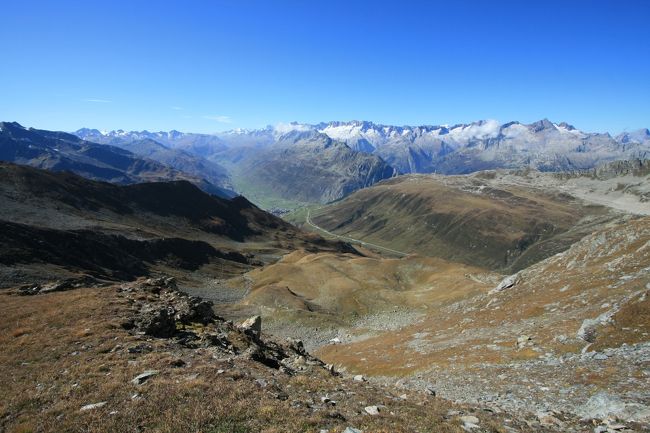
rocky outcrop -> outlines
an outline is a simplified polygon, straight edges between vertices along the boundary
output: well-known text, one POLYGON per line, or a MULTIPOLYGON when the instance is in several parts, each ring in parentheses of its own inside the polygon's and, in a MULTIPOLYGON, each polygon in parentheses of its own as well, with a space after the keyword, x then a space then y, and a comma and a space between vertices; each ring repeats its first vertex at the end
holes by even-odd
MULTIPOLYGON (((274 341, 270 337, 262 335, 261 320, 259 316, 252 317, 238 326, 216 315, 212 309, 212 303, 179 291, 173 278, 164 277, 148 279, 122 285, 118 290, 119 294, 127 299, 131 306, 133 314, 128 320, 122 323, 122 327, 132 333, 139 333, 158 338, 170 339, 179 345, 192 348, 207 347, 221 351, 228 355, 259 362, 269 367, 289 373, 309 371, 314 368, 325 369, 324 363, 306 352, 301 341, 290 338, 283 342, 274 341)), ((333 369, 326 369, 334 374, 333 369)))

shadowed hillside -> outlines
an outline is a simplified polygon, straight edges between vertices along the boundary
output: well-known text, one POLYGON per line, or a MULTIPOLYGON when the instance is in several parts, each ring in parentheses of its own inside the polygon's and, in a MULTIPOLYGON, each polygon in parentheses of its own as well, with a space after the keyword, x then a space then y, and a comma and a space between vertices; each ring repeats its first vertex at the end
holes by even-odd
POLYGON ((0 166, 0 203, 3 210, 0 222, 3 234, 1 259, 4 285, 20 279, 22 274, 33 272, 44 279, 43 265, 56 266, 63 275, 72 272, 91 272, 95 275, 111 278, 128 279, 147 274, 157 266, 166 266, 179 271, 207 269, 208 274, 242 272, 251 266, 274 261, 287 251, 302 248, 318 251, 354 251, 347 245, 324 240, 311 234, 306 234, 280 219, 261 210, 242 197, 223 199, 205 193, 187 181, 139 184, 122 186, 88 180, 70 173, 55 173, 2 162, 0 166))

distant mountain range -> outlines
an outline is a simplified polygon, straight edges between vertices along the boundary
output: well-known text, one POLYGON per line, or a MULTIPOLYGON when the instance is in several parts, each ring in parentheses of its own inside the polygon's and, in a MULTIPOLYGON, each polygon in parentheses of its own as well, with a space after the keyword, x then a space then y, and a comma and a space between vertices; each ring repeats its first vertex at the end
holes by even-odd
POLYGON ((344 142, 354 149, 379 155, 402 173, 422 173, 463 174, 485 169, 529 167, 543 171, 554 171, 592 168, 601 163, 618 159, 646 158, 650 149, 650 134, 646 129, 613 137, 607 133, 589 133, 583 132, 566 123, 555 124, 545 119, 529 124, 514 122, 502 124, 495 121, 482 121, 451 126, 439 126, 401 127, 378 125, 368 122, 334 122, 319 124, 315 128, 333 138, 344 142))
POLYGON ((228 189, 232 189, 228 172, 225 168, 216 163, 179 148, 173 148, 162 142, 169 142, 157 134, 143 134, 141 139, 133 135, 103 135, 97 130, 83 129, 74 133, 79 137, 91 142, 115 146, 129 151, 139 156, 154 160, 188 174, 203 178, 211 183, 228 189))
POLYGON ((286 128, 270 128, 254 131, 235 131, 214 135, 183 133, 177 131, 163 132, 136 132, 112 131, 103 133, 97 130, 81 129, 74 134, 88 140, 113 144, 142 154, 142 141, 157 141, 174 150, 202 158, 217 166, 225 166, 231 174, 235 188, 238 192, 267 207, 273 207, 274 199, 291 202, 308 203, 319 202, 324 203, 339 199, 354 191, 395 175, 397 171, 378 156, 355 150, 345 144, 311 128, 290 126, 286 128))
MULTIPOLYGON (((295 123, 285 124, 258 130, 234 130, 213 135, 183 133, 176 131, 152 133, 115 131, 105 132, 102 136, 133 140, 148 138, 210 158, 222 159, 224 154, 241 156, 254 148, 256 153, 262 148, 281 142, 286 134, 294 131, 321 133, 334 140, 347 144, 352 150, 378 156, 400 173, 421 173, 464 174, 484 169, 529 167, 545 171, 576 170, 592 168, 603 162, 624 159, 646 158, 650 149, 650 131, 643 129, 614 136, 607 133, 590 133, 581 131, 566 123, 554 123, 545 119, 529 124, 515 122, 501 123, 489 120, 450 126, 389 126, 365 121, 331 122, 312 125, 295 123)), ((76 133, 86 139, 85 129, 76 133)))
POLYGON ((234 197, 233 189, 268 209, 285 206, 295 207, 305 203, 326 203, 342 198, 355 191, 399 174, 418 173, 462 174, 488 169, 509 169, 530 168, 542 171, 572 171, 590 169, 607 162, 619 160, 646 159, 650 156, 650 131, 645 129, 613 136, 607 133, 590 133, 581 131, 566 123, 554 123, 545 119, 528 125, 516 122, 501 123, 489 120, 450 126, 391 126, 359 121, 310 124, 289 123, 256 130, 234 130, 211 135, 179 132, 111 131, 83 128, 72 134, 24 128, 16 123, 2 123, 0 159, 55 170, 71 170, 86 177, 120 183, 131 183, 153 180, 187 179, 209 192, 234 197))
MULTIPOLYGON (((106 181, 119 184, 128 184, 159 181, 187 180, 209 193, 222 197, 233 197, 237 195, 228 189, 206 180, 206 176, 198 169, 191 172, 178 170, 169 165, 142 156, 141 152, 135 153, 116 146, 100 144, 81 139, 72 134, 26 128, 16 122, 0 122, 0 160, 55 171, 70 171, 90 179, 106 181)), ((129 146, 141 150, 148 146, 155 149, 149 152, 157 155, 164 152, 156 149, 156 143, 130 143, 129 146)), ((170 153, 179 155, 176 159, 190 161, 196 158, 189 154, 181 155, 179 151, 170 151, 170 153)), ((206 166, 205 174, 211 175, 211 167, 206 166)))

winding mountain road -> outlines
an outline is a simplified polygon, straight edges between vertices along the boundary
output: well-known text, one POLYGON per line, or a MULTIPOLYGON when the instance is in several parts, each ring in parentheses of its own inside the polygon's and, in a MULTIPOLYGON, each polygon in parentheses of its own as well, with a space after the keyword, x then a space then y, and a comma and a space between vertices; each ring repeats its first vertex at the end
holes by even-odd
POLYGON ((355 243, 368 248, 373 248, 383 250, 395 254, 404 258, 410 254, 404 252, 385 247, 372 243, 349 237, 336 234, 329 231, 313 223, 311 219, 311 210, 308 208, 306 218, 306 223, 317 230, 335 238, 348 242, 355 243))

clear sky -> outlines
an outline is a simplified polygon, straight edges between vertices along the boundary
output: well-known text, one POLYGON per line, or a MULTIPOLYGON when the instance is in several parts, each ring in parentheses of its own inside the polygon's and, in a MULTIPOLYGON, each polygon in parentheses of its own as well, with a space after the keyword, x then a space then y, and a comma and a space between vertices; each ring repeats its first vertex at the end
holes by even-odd
POLYGON ((2 3, 0 19, 0 120, 15 120, 25 125, 44 129, 73 130, 83 127, 211 132, 239 127, 250 128, 290 121, 368 120, 389 124, 451 124, 484 119, 534 121, 546 117, 555 122, 566 121, 584 130, 617 132, 650 126, 650 0, 474 1, 271 1, 127 1, 7 0, 2 3))

